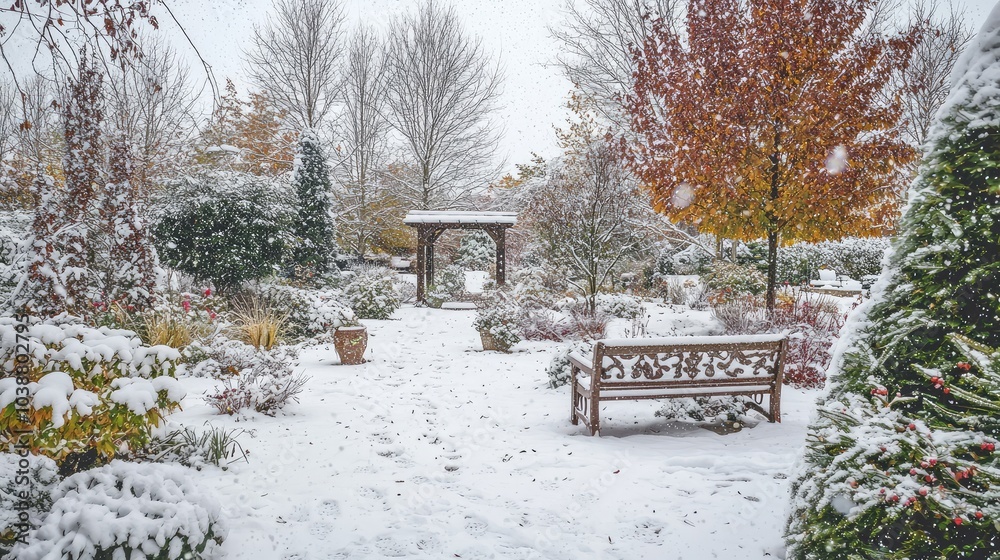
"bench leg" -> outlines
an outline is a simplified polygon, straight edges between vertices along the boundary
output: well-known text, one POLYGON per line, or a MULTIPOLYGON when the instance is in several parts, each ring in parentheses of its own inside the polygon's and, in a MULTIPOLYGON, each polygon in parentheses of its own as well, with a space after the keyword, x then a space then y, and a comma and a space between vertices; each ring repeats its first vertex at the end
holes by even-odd
POLYGON ((577 373, 577 369, 575 366, 571 368, 570 393, 571 405, 571 416, 570 420, 573 425, 578 425, 579 421, 578 419, 576 403, 577 401, 577 386, 576 381, 577 373))
POLYGON ((779 423, 781 422, 780 409, 780 400, 779 393, 772 393, 770 396, 770 421, 779 423))
POLYGON ((599 400, 592 398, 589 401, 589 427, 592 436, 597 434, 600 430, 599 409, 599 400))

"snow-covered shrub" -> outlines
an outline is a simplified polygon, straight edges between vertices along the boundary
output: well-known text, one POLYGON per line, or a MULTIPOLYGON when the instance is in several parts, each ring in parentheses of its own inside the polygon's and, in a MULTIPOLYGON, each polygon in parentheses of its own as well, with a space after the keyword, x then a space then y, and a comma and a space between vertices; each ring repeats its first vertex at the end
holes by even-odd
POLYGON ((388 319, 400 306, 400 298, 394 287, 393 272, 385 267, 369 267, 358 269, 345 288, 344 298, 359 319, 388 319))
POLYGON ((599 307, 596 312, 591 313, 584 307, 574 307, 568 310, 568 320, 575 338, 586 340, 598 340, 607 337, 607 328, 611 318, 609 314, 604 313, 599 307))
POLYGON ((730 421, 736 421, 749 410, 747 397, 734 396, 673 398, 665 400, 661 408, 653 414, 657 417, 661 417, 673 421, 698 423, 705 422, 713 422, 719 419, 730 421))
POLYGON ((722 261, 716 261, 709 272, 704 276, 704 280, 709 289, 723 299, 740 294, 759 295, 767 289, 767 279, 762 273, 753 267, 735 264, 722 261))
POLYGON ((698 245, 692 244, 687 247, 675 253, 672 258, 674 274, 683 275, 691 275, 702 274, 708 269, 714 258, 712 254, 702 248, 698 245))
POLYGON ((16 377, 3 377, 0 384, 0 448, 11 444, 14 425, 20 425, 17 412, 18 399, 25 396, 32 410, 29 436, 31 448, 62 463, 69 455, 96 451, 103 459, 111 458, 119 451, 141 447, 148 442, 152 431, 161 424, 164 416, 178 407, 186 392, 173 376, 180 356, 178 350, 165 346, 146 347, 134 332, 103 328, 97 329, 79 324, 38 322, 28 325, 17 325, 12 318, 0 318, 0 364, 4 371, 15 371, 16 364, 25 365, 22 356, 27 355, 27 385, 19 385, 16 377), (29 395, 21 394, 25 387, 29 395), (23 354, 25 344, 29 350, 23 354))
POLYGON ((797 292, 795 298, 779 301, 770 319, 770 332, 788 331, 789 340, 784 363, 784 382, 793 386, 807 388, 820 388, 826 383, 826 373, 831 361, 831 348, 837 340, 846 316, 840 312, 836 303, 823 295, 797 292))
POLYGON ((575 330, 570 320, 561 314, 550 309, 521 306, 520 313, 519 328, 525 340, 538 340, 561 341, 574 338, 575 330))
POLYGON ((465 234, 460 241, 457 256, 456 263, 464 269, 480 271, 486 271, 494 264, 495 252, 495 244, 490 236, 485 231, 475 230, 465 234))
POLYGON ((708 298, 709 294, 709 289, 707 285, 695 279, 682 279, 674 277, 665 277, 661 285, 660 294, 665 303, 676 305, 685 305, 694 309, 705 309, 709 304, 708 298))
POLYGON ((29 234, 28 230, 32 220, 32 215, 26 212, 16 211, 0 211, 0 315, 12 315, 15 310, 6 308, 23 272, 22 267, 16 261, 20 256, 18 249, 29 234))
POLYGON ((448 265, 437 274, 437 279, 436 287, 437 291, 445 292, 452 298, 459 298, 466 292, 466 286, 465 271, 460 265, 448 265))
MULTIPOLYGON (((646 311, 641 301, 634 297, 626 294, 600 293, 594 296, 596 303, 596 310, 605 315, 625 319, 631 319, 644 316, 646 311)), ((588 307, 587 299, 583 297, 566 298, 556 303, 555 307, 561 311, 568 313, 575 311, 586 311, 588 307)))
POLYGON ((155 215, 154 239, 162 261, 172 267, 192 275, 199 280, 211 280, 216 287, 230 289, 250 280, 263 278, 276 272, 293 241, 289 233, 294 214, 293 197, 286 181, 243 173, 216 173, 195 178, 187 177, 167 186, 165 198, 158 203, 155 215))
POLYGON ((450 300, 450 296, 448 292, 438 288, 437 286, 429 286, 427 291, 425 294, 425 301, 428 306, 435 309, 441 308, 443 304, 450 300))
POLYGON ((287 348, 277 348, 271 351, 261 351, 256 353, 249 367, 244 369, 237 375, 224 378, 217 392, 205 396, 205 400, 220 413, 235 415, 246 409, 251 409, 264 414, 273 415, 291 402, 298 402, 298 397, 309 378, 303 374, 294 372, 292 365, 297 353, 287 348))
POLYGON ((582 341, 571 344, 560 346, 555 353, 546 369, 546 374, 548 378, 550 388, 556 388, 568 384, 571 378, 571 364, 568 357, 571 353, 575 352, 590 360, 592 356, 593 348, 593 342, 589 341, 582 341))
POLYGON ((823 243, 819 244, 829 255, 833 262, 831 266, 840 274, 846 275, 859 281, 863 276, 876 275, 881 272, 882 262, 889 247, 889 240, 885 238, 846 238, 840 241, 823 243))
POLYGON ((555 267, 543 265, 527 266, 512 271, 509 283, 512 287, 512 293, 524 307, 542 307, 547 308, 561 298, 565 285, 565 274, 555 267))
POLYGON ((11 453, 0 453, 0 557, 6 558, 5 554, 9 553, 19 535, 25 534, 38 527, 52 505, 51 493, 59 481, 57 464, 48 457, 30 454, 23 456, 11 453), (29 492, 26 496, 21 492, 29 492))
POLYGON ((487 296, 480 306, 473 325, 483 337, 490 337, 498 349, 505 351, 521 340, 521 334, 519 330, 519 322, 520 308, 508 295, 502 292, 494 292, 487 296))
POLYGON ((221 520, 221 505, 202 489, 195 486, 187 469, 176 465, 128 463, 116 460, 102 467, 72 475, 61 482, 52 492, 53 506, 37 530, 31 534, 26 545, 16 545, 13 555, 20 560, 40 560, 52 558, 75 560, 107 558, 209 559, 213 557, 227 532, 221 520))
POLYGON ((733 335, 761 333, 767 331, 767 315, 765 303, 760 297, 748 294, 738 294, 732 297, 712 301, 710 307, 713 318, 721 324, 726 334, 733 335))
POLYGON ((285 327, 287 336, 293 339, 311 338, 331 333, 338 327, 355 320, 355 313, 345 302, 345 296, 338 290, 303 289, 285 285, 269 285, 256 296, 266 302, 267 306, 286 316, 285 327))
POLYGON ((251 346, 241 341, 230 339, 220 333, 205 343, 193 344, 187 347, 182 354, 184 361, 188 364, 178 372, 178 376, 195 377, 208 377, 216 379, 224 379, 238 374, 242 371, 252 367, 257 357, 258 352, 251 346))
POLYGON ((400 281, 394 282, 394 286, 399 297, 401 303, 415 303, 417 292, 415 284, 407 281, 402 280, 400 281))

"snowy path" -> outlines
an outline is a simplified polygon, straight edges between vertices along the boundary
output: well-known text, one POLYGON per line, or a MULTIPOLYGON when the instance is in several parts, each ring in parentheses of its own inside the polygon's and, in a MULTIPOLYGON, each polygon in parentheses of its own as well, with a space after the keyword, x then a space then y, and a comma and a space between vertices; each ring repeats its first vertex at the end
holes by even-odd
POLYGON ((238 421, 214 415, 198 396, 212 384, 209 380, 187 379, 190 395, 174 419, 195 426, 209 419, 214 425, 252 429, 256 437, 242 439, 251 454, 250 463, 235 463, 228 472, 204 472, 201 483, 216 490, 223 500, 231 529, 224 548, 231 559, 420 558, 492 558, 559 559, 598 558, 732 559, 774 557, 780 553, 789 470, 802 443, 813 394, 785 389, 783 424, 766 424, 723 437, 699 428, 672 426, 653 416, 657 402, 611 403, 603 411, 604 436, 592 438, 568 422, 568 388, 547 389, 544 370, 553 349, 549 343, 522 343, 509 355, 481 352, 472 312, 405 308, 396 313, 400 320, 370 322, 369 364, 341 367, 332 348, 316 347, 303 352, 301 365, 311 377, 300 403, 289 408, 286 416, 238 421))

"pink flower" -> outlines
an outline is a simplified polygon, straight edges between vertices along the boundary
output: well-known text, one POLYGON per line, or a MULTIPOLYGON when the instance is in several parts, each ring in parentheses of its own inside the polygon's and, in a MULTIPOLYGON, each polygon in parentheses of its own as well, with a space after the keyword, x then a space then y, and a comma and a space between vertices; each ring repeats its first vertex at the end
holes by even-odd
POLYGON ((204 297, 211 297, 212 293, 212 292, 211 288, 206 288, 203 293, 204 297))
POLYGON ((191 306, 191 304, 189 300, 186 299, 182 301, 182 306, 185 312, 190 312, 191 306))

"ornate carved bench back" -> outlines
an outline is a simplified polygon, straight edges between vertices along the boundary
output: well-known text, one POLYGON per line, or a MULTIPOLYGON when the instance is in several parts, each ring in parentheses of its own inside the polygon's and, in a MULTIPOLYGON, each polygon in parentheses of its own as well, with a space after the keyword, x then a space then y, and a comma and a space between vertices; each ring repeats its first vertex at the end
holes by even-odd
POLYGON ((599 384, 603 386, 639 385, 652 386, 695 383, 769 383, 774 380, 782 366, 784 340, 773 342, 728 342, 693 344, 678 344, 654 346, 609 346, 599 341, 594 349, 595 366, 601 370, 599 384))

